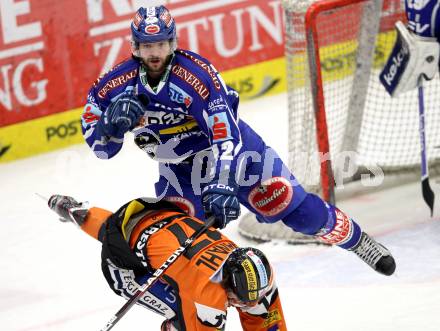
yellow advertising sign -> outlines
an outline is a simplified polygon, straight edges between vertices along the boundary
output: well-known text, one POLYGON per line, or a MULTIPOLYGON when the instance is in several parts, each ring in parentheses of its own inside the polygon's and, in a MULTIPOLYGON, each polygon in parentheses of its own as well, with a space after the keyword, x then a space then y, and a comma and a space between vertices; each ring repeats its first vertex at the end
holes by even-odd
POLYGON ((81 132, 81 123, 80 116, 82 112, 82 107, 76 109, 16 124, 0 128, 0 162, 4 162, 26 157, 46 152, 84 142, 81 132))
POLYGON ((258 63, 227 71, 222 73, 222 76, 226 83, 237 91, 240 95, 240 100, 248 100, 267 95, 284 92, 286 91, 286 67, 284 57, 258 63))

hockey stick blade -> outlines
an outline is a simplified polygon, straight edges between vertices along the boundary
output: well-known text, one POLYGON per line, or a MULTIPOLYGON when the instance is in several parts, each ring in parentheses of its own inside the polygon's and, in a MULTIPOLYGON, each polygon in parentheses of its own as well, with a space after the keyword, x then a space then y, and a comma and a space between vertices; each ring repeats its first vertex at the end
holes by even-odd
POLYGON ((431 211, 431 217, 433 217, 434 210, 434 206, 435 196, 433 191, 430 186, 429 179, 427 176, 425 179, 422 179, 422 193, 424 200, 429 207, 431 211))
POLYGON ((100 331, 107 331, 112 329, 116 324, 145 293, 159 278, 177 259, 180 256, 191 246, 194 241, 210 227, 215 223, 215 217, 211 217, 206 220, 204 225, 195 232, 179 247, 173 252, 170 256, 153 274, 122 307, 106 324, 100 331))

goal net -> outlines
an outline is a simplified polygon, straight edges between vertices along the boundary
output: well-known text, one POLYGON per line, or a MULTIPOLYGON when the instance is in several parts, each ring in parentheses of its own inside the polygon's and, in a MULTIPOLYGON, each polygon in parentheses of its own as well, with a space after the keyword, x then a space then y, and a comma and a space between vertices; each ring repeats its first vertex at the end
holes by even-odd
MULTIPOLYGON (((390 182, 399 183, 420 178, 420 147, 417 91, 410 91, 396 98, 391 98, 380 83, 378 77, 392 49, 396 36, 394 25, 397 20, 406 21, 403 2, 399 0, 283 0, 285 14, 285 50, 287 67, 289 122, 289 165, 294 174, 307 190, 321 195, 327 201, 334 202, 347 193, 346 183, 354 182, 365 188, 382 186, 390 182)), ((424 83, 426 148, 430 174, 436 175, 440 173, 440 82, 437 75, 433 80, 424 83)), ((290 230, 286 231, 283 225, 259 225, 253 216, 247 214, 240 223, 239 230, 243 235, 264 240, 279 238, 301 243, 305 237, 296 235, 290 230)))

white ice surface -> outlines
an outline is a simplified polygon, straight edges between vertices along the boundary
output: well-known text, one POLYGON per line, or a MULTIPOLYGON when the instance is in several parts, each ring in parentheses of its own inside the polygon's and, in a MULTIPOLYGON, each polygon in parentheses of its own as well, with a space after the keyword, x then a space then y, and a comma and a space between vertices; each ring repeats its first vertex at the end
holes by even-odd
MULTIPOLYGON (((15 162, 0 165, 0 223, 0 331, 37 331, 99 330, 125 301, 111 292, 100 272, 100 244, 71 225, 58 222, 56 216, 35 193, 49 196, 54 193, 66 194, 114 211, 123 203, 137 196, 153 196, 153 184, 157 178, 156 164, 131 143, 127 143, 119 155, 108 161, 97 160, 84 144, 63 150, 15 162)), ((356 219, 360 225, 392 251, 397 261, 397 272, 391 277, 381 276, 362 263, 355 255, 337 248, 299 247, 276 242, 256 245, 269 256, 274 266, 289 330, 302 331, 419 331, 440 331, 440 211, 438 207, 432 220, 421 197, 420 184, 414 183, 345 201, 338 205, 356 219)), ((241 106, 241 117, 249 123, 285 157, 287 134, 286 105, 285 94, 248 102, 241 106)), ((114 330, 159 330, 161 318, 140 307, 135 307, 115 326, 114 330)), ((250 244, 236 233, 237 222, 233 222, 224 232, 242 245, 250 244)), ((231 309, 227 330, 241 330, 236 315, 231 309)), ((431 185, 439 198, 440 194, 439 181, 431 178, 431 185)))

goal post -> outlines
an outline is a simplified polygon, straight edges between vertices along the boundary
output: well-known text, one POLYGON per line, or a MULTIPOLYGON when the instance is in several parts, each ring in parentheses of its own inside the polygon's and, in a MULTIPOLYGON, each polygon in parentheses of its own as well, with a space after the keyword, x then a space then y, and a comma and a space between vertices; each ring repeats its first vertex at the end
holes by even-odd
MULTIPOLYGON (((403 182, 420 178, 420 145, 418 129, 418 104, 417 91, 411 91, 392 99, 381 84, 378 77, 392 49, 396 36, 394 25, 397 20, 405 21, 404 2, 396 0, 283 0, 285 16, 285 52, 287 77, 288 118, 289 126, 288 141, 289 167, 306 190, 320 195, 325 201, 334 202, 347 194, 346 183, 353 182, 366 189, 377 189, 383 186, 382 181, 403 182)), ((437 76, 424 85, 426 102, 426 145, 430 174, 440 175, 440 82, 437 76)), ((247 236, 251 232, 255 238, 267 236, 252 216, 248 215, 240 222, 239 231, 247 236)), ((271 233, 271 238, 277 238, 276 234, 271 233)), ((291 241, 296 241, 293 233, 291 241)))

